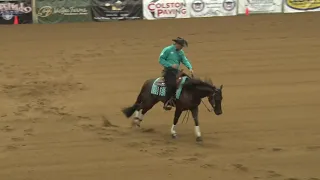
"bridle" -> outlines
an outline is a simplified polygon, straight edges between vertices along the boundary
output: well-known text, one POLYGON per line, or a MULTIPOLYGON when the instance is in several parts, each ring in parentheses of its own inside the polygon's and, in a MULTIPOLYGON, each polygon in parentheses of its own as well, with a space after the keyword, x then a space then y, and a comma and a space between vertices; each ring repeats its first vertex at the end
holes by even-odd
MULTIPOLYGON (((214 109, 213 108, 211 109, 206 105, 202 99, 201 100, 202 104, 204 105, 208 112, 212 112, 214 109)), ((191 76, 187 75, 189 77, 194 78, 195 77, 192 73, 191 76)), ((214 97, 216 93, 216 90, 215 90, 212 96, 214 97)))
MULTIPOLYGON (((186 123, 188 122, 189 116, 189 112, 188 110, 183 118, 182 122, 180 123, 184 123, 185 122, 185 118, 187 118, 186 123)), ((204 106, 207 110, 209 112, 211 112, 215 110, 213 108, 211 109, 206 105, 202 99, 201 100, 201 101, 204 106)), ((193 78, 194 78, 194 76, 192 73, 191 76, 190 76, 186 74, 186 76, 190 78, 190 77, 193 78)), ((212 96, 214 97, 216 93, 216 90, 215 90, 212 96)), ((181 71, 182 73, 182 70, 181 71)))
MULTIPOLYGON (((214 109, 213 108, 211 109, 206 105, 202 99, 201 100, 201 101, 204 106, 207 110, 208 112, 212 112, 214 109)), ((186 117, 187 117, 186 124, 188 122, 189 116, 189 112, 191 111, 187 111, 184 117, 183 118, 182 123, 184 123, 186 117)), ((215 94, 214 92, 213 97, 215 94)))
POLYGON ((211 112, 215 109, 211 108, 213 109, 208 108, 208 107, 201 98, 202 105, 203 104, 208 111, 209 112, 211 112))

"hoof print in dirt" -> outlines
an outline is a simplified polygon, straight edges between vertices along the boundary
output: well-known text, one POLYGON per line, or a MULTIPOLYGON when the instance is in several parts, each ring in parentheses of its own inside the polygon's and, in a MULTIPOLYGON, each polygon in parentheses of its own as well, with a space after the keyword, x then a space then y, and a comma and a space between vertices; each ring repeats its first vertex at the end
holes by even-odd
POLYGON ((155 130, 152 128, 148 128, 146 129, 142 129, 142 132, 147 133, 155 133, 155 130))
POLYGON ((112 124, 109 120, 109 119, 104 116, 102 116, 103 126, 104 127, 119 127, 117 126, 112 124))
POLYGON ((232 166, 238 170, 246 172, 249 170, 248 168, 241 164, 233 164, 232 166))

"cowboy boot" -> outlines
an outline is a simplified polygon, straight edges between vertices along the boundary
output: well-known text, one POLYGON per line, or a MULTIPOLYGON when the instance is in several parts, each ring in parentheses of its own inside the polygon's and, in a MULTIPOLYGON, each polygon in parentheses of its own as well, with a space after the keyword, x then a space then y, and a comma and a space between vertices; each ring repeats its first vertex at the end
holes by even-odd
POLYGON ((163 109, 169 111, 171 110, 173 106, 172 103, 172 97, 170 97, 164 104, 163 109))
POLYGON ((170 92, 168 96, 167 94, 166 101, 167 102, 165 102, 163 107, 164 109, 169 111, 170 110, 172 109, 173 105, 172 100, 173 102, 173 97, 170 92))
POLYGON ((164 109, 169 111, 170 109, 171 111, 172 107, 175 107, 175 102, 176 98, 175 100, 176 89, 174 88, 172 88, 172 92, 175 92, 171 94, 174 94, 172 95, 171 95, 166 98, 168 100, 164 103, 164 107, 163 107, 164 109))

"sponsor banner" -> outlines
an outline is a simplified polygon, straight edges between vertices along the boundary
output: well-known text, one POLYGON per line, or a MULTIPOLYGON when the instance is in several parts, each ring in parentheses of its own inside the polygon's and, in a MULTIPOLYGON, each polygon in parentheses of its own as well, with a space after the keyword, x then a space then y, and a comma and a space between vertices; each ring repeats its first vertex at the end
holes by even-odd
POLYGON ((284 0, 284 12, 287 13, 305 12, 307 12, 320 11, 320 0, 284 0))
POLYGON ((143 3, 143 13, 144 19, 152 20, 159 19, 182 18, 190 18, 190 14, 189 9, 188 9, 186 0, 144 0, 143 3))
POLYGON ((247 7, 249 11, 251 13, 281 13, 282 11, 283 0, 238 0, 239 5, 238 6, 238 14, 245 14, 246 10, 247 7))
POLYGON ((190 9, 191 18, 192 17, 204 17, 223 16, 233 16, 237 14, 237 4, 236 0, 187 0, 188 9, 190 9))
POLYGON ((45 0, 37 0, 36 3, 36 11, 37 15, 38 23, 43 24, 52 24, 56 23, 73 22, 81 22, 92 21, 91 14, 90 10, 91 10, 90 0, 49 0, 51 1, 45 0))
POLYGON ((7 0, 6 1, 0 0, 0 24, 13 24, 14 22, 14 17, 17 16, 18 18, 19 24, 29 24, 33 23, 32 16, 32 9, 31 0, 24 0, 16 1, 18 0, 13 1, 7 0))
POLYGON ((96 21, 101 21, 120 20, 124 20, 131 19, 129 20, 138 19, 142 19, 142 0, 92 0, 92 12, 93 20, 96 21))

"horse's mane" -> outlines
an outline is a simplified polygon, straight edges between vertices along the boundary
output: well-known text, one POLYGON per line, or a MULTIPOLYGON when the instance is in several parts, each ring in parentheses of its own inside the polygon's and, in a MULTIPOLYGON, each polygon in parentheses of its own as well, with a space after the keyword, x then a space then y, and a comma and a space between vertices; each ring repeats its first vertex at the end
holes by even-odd
POLYGON ((199 88, 203 89, 205 88, 209 90, 215 90, 216 88, 216 86, 214 86, 211 79, 210 78, 206 78, 203 80, 202 80, 199 78, 188 78, 190 79, 186 82, 185 87, 188 88, 199 88))

